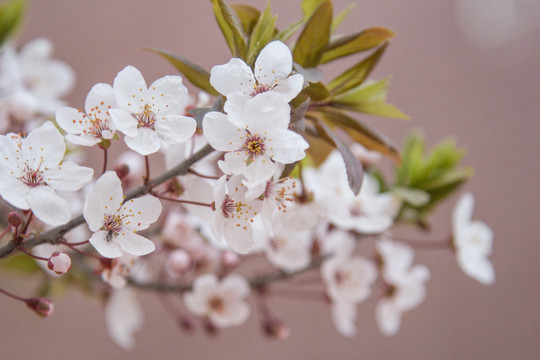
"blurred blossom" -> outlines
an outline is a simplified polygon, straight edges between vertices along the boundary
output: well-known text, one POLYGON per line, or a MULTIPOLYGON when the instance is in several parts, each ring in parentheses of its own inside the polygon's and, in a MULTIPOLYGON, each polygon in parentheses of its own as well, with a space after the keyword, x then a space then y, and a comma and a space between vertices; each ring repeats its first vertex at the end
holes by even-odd
POLYGON ((125 349, 130 349, 135 346, 134 333, 142 328, 144 319, 141 307, 134 291, 128 288, 113 291, 108 300, 105 310, 105 318, 109 334, 114 341, 121 347, 125 349))

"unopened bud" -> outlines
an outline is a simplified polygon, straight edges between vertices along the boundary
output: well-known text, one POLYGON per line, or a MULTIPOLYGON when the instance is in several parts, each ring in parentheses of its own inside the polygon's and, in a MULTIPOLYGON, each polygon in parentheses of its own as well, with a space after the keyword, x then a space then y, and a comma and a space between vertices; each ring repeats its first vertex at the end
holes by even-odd
POLYGON ((49 300, 44 298, 31 298, 27 300, 26 301, 27 306, 31 309, 38 315, 42 317, 47 317, 53 313, 54 307, 53 303, 49 300))
POLYGON ((279 320, 267 320, 263 325, 263 329, 265 334, 270 337, 274 338, 278 340, 283 340, 287 339, 290 335, 290 328, 286 324, 279 320))
POLYGON ((48 268, 53 271, 57 274, 63 274, 67 272, 70 268, 71 264, 71 259, 67 254, 56 251, 55 250, 48 260, 47 265, 48 268))
POLYGON ((182 328, 183 329, 188 332, 193 332, 195 329, 195 325, 191 318, 184 316, 179 319, 179 324, 182 328))
POLYGON ((167 260, 168 269, 172 272, 176 274, 183 274, 189 272, 193 267, 193 263, 191 257, 187 251, 180 249, 178 249, 171 252, 167 260))
POLYGON ((233 268, 237 266, 240 260, 240 258, 238 254, 232 251, 224 251, 222 255, 222 262, 224 266, 229 268, 233 268))
POLYGON ((8 221, 10 225, 16 227, 20 226, 22 222, 22 218, 19 213, 15 212, 9 212, 7 216, 8 221))
POLYGON ((204 329, 209 335, 213 335, 214 336, 218 334, 218 329, 209 319, 205 319, 204 324, 204 329))

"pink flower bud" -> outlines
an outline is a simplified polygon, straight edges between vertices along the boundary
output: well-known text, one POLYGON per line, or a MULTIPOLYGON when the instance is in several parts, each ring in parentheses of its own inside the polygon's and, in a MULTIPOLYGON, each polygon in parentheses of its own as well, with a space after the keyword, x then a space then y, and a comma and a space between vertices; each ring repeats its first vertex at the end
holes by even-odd
POLYGON ((237 253, 230 251, 224 251, 222 255, 222 261, 223 265, 229 268, 233 268, 237 266, 239 262, 240 259, 237 253))
POLYGON ((195 324, 192 319, 186 316, 183 316, 183 317, 179 319, 179 324, 184 330, 188 332, 192 332, 195 331, 195 324))
POLYGON ((53 271, 57 274, 64 274, 69 270, 71 265, 71 259, 67 254, 56 251, 50 256, 47 265, 48 268, 53 271))
POLYGON ((128 165, 126 164, 119 164, 114 167, 114 170, 121 181, 122 181, 129 175, 130 169, 128 165))
POLYGON ((171 252, 167 260, 168 269, 173 273, 178 274, 183 274, 189 271, 193 268, 193 263, 191 257, 187 251, 180 249, 178 249, 171 252))
POLYGON ((7 216, 8 221, 11 226, 17 227, 21 225, 22 221, 22 219, 19 213, 15 212, 9 212, 7 216))
POLYGON ((283 340, 287 339, 290 335, 290 328, 286 324, 279 320, 267 320, 263 325, 263 329, 265 334, 270 337, 274 338, 278 340, 283 340))
POLYGON ((53 313, 54 307, 53 303, 49 300, 44 298, 31 298, 27 300, 26 301, 27 306, 31 309, 38 315, 42 317, 47 317, 53 313))

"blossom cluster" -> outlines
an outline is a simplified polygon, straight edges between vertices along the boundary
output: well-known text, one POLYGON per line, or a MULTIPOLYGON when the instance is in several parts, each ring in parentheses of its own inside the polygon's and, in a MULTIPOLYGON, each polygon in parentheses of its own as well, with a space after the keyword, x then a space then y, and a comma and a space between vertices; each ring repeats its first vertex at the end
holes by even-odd
MULTIPOLYGON (((310 155, 309 131, 292 126, 293 101, 312 83, 300 66, 295 66, 290 48, 280 40, 269 41, 251 66, 238 57, 211 69, 209 82, 224 103, 209 107, 210 96, 202 95, 194 105, 180 75, 167 75, 148 85, 140 71, 129 65, 119 72, 111 84, 99 83, 90 88, 83 109, 66 106, 59 100, 71 86, 71 70, 63 63, 49 59, 51 45, 42 39, 25 46, 19 54, 10 46, 2 47, 0 83, 0 143, 0 195, 11 210, 7 231, 12 231, 14 247, 36 258, 53 277, 64 274, 73 266, 88 270, 109 285, 105 312, 110 335, 123 348, 134 346, 133 333, 141 327, 144 318, 134 290, 138 285, 179 291, 187 313, 178 315, 185 329, 192 329, 195 317, 210 331, 245 323, 252 311, 247 299, 255 293, 261 297, 273 295, 272 279, 288 279, 313 269, 321 286, 319 299, 327 304, 336 329, 347 338, 356 335, 357 306, 373 296, 379 300, 373 312, 381 333, 394 336, 401 326, 402 314, 417 307, 425 298, 430 272, 424 264, 414 264, 414 244, 395 236, 393 228, 404 219, 410 204, 420 207, 428 203, 431 195, 423 190, 385 185, 378 168, 382 155, 348 139, 349 152, 330 150, 318 165, 310 155), (117 142, 123 142, 131 151, 119 157, 112 168, 104 161, 102 174, 66 159, 66 141, 72 146, 98 147, 105 153, 117 142), (150 173, 149 155, 163 154, 168 171, 176 171, 196 156, 190 167, 157 183, 150 173), (249 257, 261 257, 275 269, 273 276, 251 277, 238 267, 249 257), (56 231, 54 240, 27 251, 24 243, 32 234, 27 230, 56 231), (358 192, 353 190, 348 155, 366 170, 358 192), (39 79, 43 71, 52 84, 28 83, 25 78, 39 79), (78 254, 83 259, 73 264, 68 254, 78 254), (74 226, 85 222, 89 231, 74 226), (369 252, 359 243, 370 242, 369 252), (188 112, 194 107, 205 111, 188 112)), ((466 193, 454 209, 452 236, 438 245, 454 250, 459 267, 470 277, 486 285, 494 283, 494 271, 489 259, 493 235, 487 224, 472 220, 473 196, 466 193)), ((280 339, 288 336, 288 329, 281 320, 267 314, 263 325, 266 333, 280 339)))

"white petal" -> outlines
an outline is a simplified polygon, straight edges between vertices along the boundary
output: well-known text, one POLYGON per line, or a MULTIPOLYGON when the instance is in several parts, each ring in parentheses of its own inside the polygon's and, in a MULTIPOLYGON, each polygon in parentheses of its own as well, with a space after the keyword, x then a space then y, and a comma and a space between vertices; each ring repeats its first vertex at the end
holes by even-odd
POLYGON ((398 331, 400 327, 401 321, 401 312, 395 305, 391 299, 384 299, 380 300, 376 307, 375 312, 376 321, 380 331, 383 335, 387 336, 391 336, 395 335, 398 331))
POLYGON ((132 66, 128 66, 121 70, 114 79, 113 88, 119 106, 133 114, 137 113, 146 106, 147 92, 146 83, 140 71, 132 66))
POLYGON ((126 232, 122 232, 113 237, 113 241, 118 243, 124 252, 136 256, 141 256, 146 255, 154 251, 155 247, 154 243, 150 240, 129 230, 124 231, 126 232))
POLYGON ((277 86, 274 87, 273 92, 279 93, 280 95, 284 97, 285 101, 289 102, 297 96, 302 90, 304 83, 304 78, 301 74, 296 74, 291 76, 286 79, 279 81, 277 86))
POLYGON ((28 210, 30 206, 27 200, 27 196, 31 188, 29 187, 19 180, 13 177, 9 176, 0 176, 0 194, 4 200, 16 207, 23 210, 28 210))
POLYGON ((171 115, 158 119, 155 124, 155 128, 160 138, 168 144, 177 144, 182 143, 192 137, 196 129, 196 122, 193 118, 180 115, 171 115))
POLYGON ((453 230, 454 234, 458 233, 460 229, 468 224, 471 220, 474 207, 474 198, 471 193, 467 192, 462 195, 458 201, 453 211, 452 218, 453 230))
POLYGON ((185 293, 184 298, 184 303, 189 311, 195 315, 200 316, 205 316, 208 310, 208 301, 213 292, 217 289, 218 280, 215 274, 205 274, 196 278, 193 283, 193 291, 185 293))
POLYGON ((465 274, 471 278, 479 282, 484 285, 490 285, 494 283, 495 279, 495 272, 493 266, 489 260, 484 256, 480 254, 470 251, 460 251, 457 255, 457 260, 460 267, 465 274))
POLYGON ((31 132, 23 141, 22 149, 25 160, 29 160, 29 164, 34 164, 33 168, 37 168, 41 162, 41 165, 50 167, 57 165, 62 161, 65 151, 65 147, 64 138, 53 124, 49 120, 46 123, 31 132))
POLYGON ((92 235, 89 241, 99 254, 107 258, 117 258, 122 256, 123 254, 118 243, 115 241, 107 241, 107 231, 99 230, 92 235))
POLYGON ((271 146, 268 152, 273 160, 284 164, 288 164, 303 159, 305 156, 305 151, 310 145, 298 134, 292 131, 285 129, 275 129, 270 132, 268 137, 272 139, 271 146))
POLYGON ((94 170, 87 167, 80 166, 71 161, 66 161, 60 166, 46 170, 44 174, 47 184, 56 190, 65 191, 75 191, 80 189, 92 180, 94 170))
POLYGON ((27 196, 27 200, 35 216, 44 222, 50 225, 55 226, 61 225, 66 223, 70 220, 71 216, 69 202, 55 193, 52 189, 46 186, 40 186, 31 188, 27 196))
POLYGON ((142 328, 143 322, 143 315, 142 310, 133 291, 127 288, 125 289, 117 290, 112 293, 105 308, 105 317, 108 331, 113 340, 120 346, 125 349, 131 349, 135 346, 135 341, 133 337, 134 333, 142 328))
POLYGON ((78 135, 66 134, 65 138, 70 142, 73 144, 77 145, 86 146, 93 146, 97 144, 101 141, 101 139, 90 136, 84 135, 78 135))
POLYGON ((121 214, 131 216, 133 217, 129 219, 130 223, 125 225, 127 229, 136 231, 143 230, 149 227, 152 223, 156 222, 160 215, 162 210, 161 202, 156 198, 150 195, 147 195, 142 197, 130 200, 125 203, 120 211, 121 214))
POLYGON ((248 221, 244 221, 243 219, 227 219, 225 223, 224 230, 224 235, 227 242, 232 249, 239 253, 244 254, 248 253, 253 247, 254 243, 253 235, 251 227, 248 221))
POLYGON ((204 116, 202 125, 203 127, 203 132, 206 139, 213 148, 219 151, 227 151, 236 150, 242 147, 243 142, 241 137, 245 135, 245 131, 240 129, 227 119, 227 115, 217 112, 209 112, 204 116))
POLYGON ((260 53, 255 63, 255 76, 260 84, 266 84, 271 86, 275 84, 277 80, 285 79, 290 73, 292 69, 292 55, 290 50, 287 45, 280 41, 273 41, 265 46, 260 53))
POLYGON ((137 131, 138 121, 127 111, 123 109, 110 109, 110 115, 114 125, 117 129, 123 133, 128 136, 137 136, 137 131))
POLYGON ((70 107, 61 107, 56 111, 56 115, 55 117, 58 124, 63 130, 70 134, 80 134, 84 128, 86 128, 85 124, 88 120, 86 116, 80 110, 70 107))
POLYGON ((211 70, 210 83, 218 92, 226 96, 233 93, 238 92, 249 95, 254 91, 255 81, 251 68, 244 62, 240 59, 236 58, 232 58, 227 64, 215 66, 211 70))
POLYGON ((125 142, 128 147, 142 155, 148 155, 156 152, 161 148, 161 143, 159 138, 157 132, 149 128, 143 127, 137 129, 137 135, 133 137, 129 136, 125 136, 125 142))
POLYGON ((250 292, 250 288, 249 284, 245 278, 239 275, 235 274, 231 274, 224 278, 221 282, 219 287, 221 291, 228 294, 228 295, 238 299, 242 299, 248 296, 250 292))
POLYGON ((241 302, 239 303, 234 303, 222 313, 214 312, 210 313, 210 319, 212 323, 221 328, 240 325, 246 321, 250 314, 250 307, 245 303, 241 302))
POLYGON ((290 107, 281 95, 271 91, 260 94, 245 104, 244 113, 244 125, 250 129, 252 133, 255 132, 259 135, 263 135, 265 131, 280 128, 286 129, 290 122, 290 107))
POLYGON ((148 89, 148 102, 151 106, 152 111, 158 116, 164 116, 174 114, 184 114, 188 98, 188 93, 187 88, 183 85, 181 76, 168 75, 154 81, 148 89))
POLYGON ((218 165, 221 170, 226 174, 232 175, 239 175, 244 173, 246 169, 246 165, 248 160, 248 154, 243 151, 234 151, 225 153, 224 160, 218 161, 218 165))
POLYGON ((246 105, 253 97, 243 94, 245 93, 235 92, 237 93, 232 93, 227 96, 227 100, 224 106, 224 110, 229 116, 229 120, 233 122, 236 125, 240 127, 244 124, 244 121, 235 122, 235 120, 243 117, 243 113, 246 105))
POLYGON ((116 102, 116 98, 113 89, 111 85, 103 83, 96 83, 91 89, 88 94, 86 98, 85 104, 85 108, 86 114, 94 118, 107 119, 109 110, 114 108, 118 106, 116 102))
POLYGON ((106 171, 96 182, 91 190, 87 193, 83 210, 83 215, 91 231, 97 231, 104 225, 104 215, 109 214, 116 214, 123 202, 123 194, 120 180, 114 171, 106 171))
POLYGON ((343 301, 339 302, 334 302, 331 307, 331 311, 332 319, 336 328, 340 334, 346 337, 353 337, 357 334, 357 330, 355 322, 357 315, 357 309, 356 305, 343 301))
MULTIPOLYGON (((263 156, 255 157, 252 162, 248 165, 244 164, 243 168, 241 172, 246 178, 245 183, 248 186, 253 186, 260 183, 265 183, 272 178, 275 170, 276 165, 271 161, 269 157, 263 156)), ((228 153, 225 157, 226 161, 230 158, 227 155, 236 153, 228 153)), ((222 170, 224 169, 223 162, 220 162, 220 167, 222 170)))

